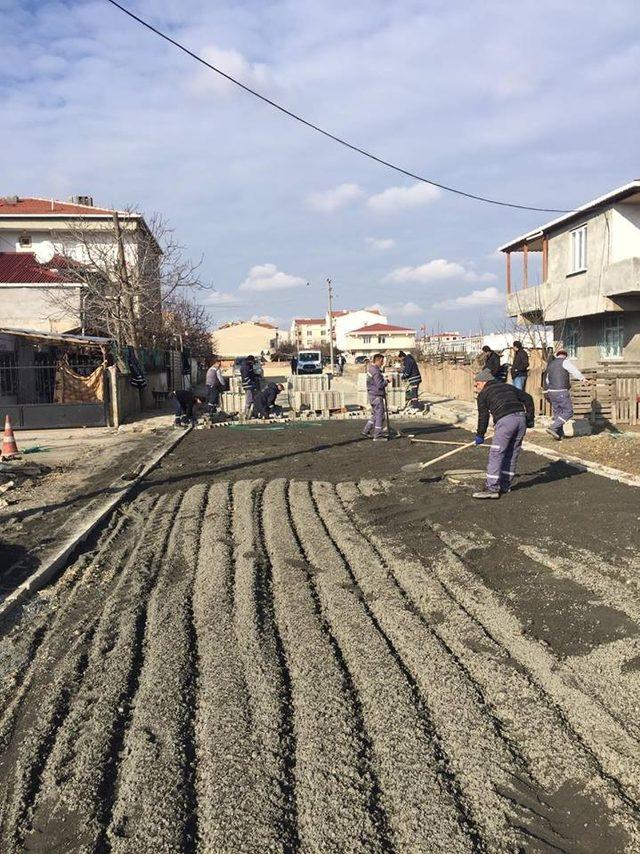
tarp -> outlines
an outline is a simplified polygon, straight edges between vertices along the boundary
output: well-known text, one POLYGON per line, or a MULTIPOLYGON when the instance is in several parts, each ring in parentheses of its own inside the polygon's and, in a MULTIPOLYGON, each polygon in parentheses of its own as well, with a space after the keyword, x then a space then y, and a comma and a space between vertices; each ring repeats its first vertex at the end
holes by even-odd
POLYGON ((95 403, 104 401, 104 365, 100 365, 87 377, 79 375, 69 366, 68 360, 65 355, 56 365, 54 403, 95 403))

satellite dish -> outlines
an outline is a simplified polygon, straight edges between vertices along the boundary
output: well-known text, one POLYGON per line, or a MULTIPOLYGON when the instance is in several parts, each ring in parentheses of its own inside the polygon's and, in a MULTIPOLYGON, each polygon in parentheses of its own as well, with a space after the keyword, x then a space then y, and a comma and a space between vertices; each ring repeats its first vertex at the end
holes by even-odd
POLYGON ((35 256, 37 261, 41 264, 49 263, 53 258, 55 254, 54 244, 49 241, 44 241, 35 248, 35 256))

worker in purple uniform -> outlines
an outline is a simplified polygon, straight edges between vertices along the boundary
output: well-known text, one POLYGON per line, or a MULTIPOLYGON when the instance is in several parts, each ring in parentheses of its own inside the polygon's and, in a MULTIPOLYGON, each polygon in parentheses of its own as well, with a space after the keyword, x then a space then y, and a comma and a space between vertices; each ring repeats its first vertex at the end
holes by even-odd
POLYGON ((373 441, 387 441, 386 437, 382 435, 385 411, 386 387, 389 381, 383 376, 382 367, 385 357, 379 353, 374 355, 367 369, 367 389, 371 410, 371 414, 361 434, 367 437, 373 432, 373 441))
POLYGON ((534 425, 535 411, 533 399, 530 395, 514 386, 498 381, 489 369, 485 368, 474 376, 474 386, 477 393, 478 420, 477 433, 475 441, 476 445, 483 445, 491 414, 494 425, 494 433, 489 453, 486 484, 484 491, 473 493, 475 499, 499 499, 501 495, 510 492, 512 483, 526 430, 534 425))

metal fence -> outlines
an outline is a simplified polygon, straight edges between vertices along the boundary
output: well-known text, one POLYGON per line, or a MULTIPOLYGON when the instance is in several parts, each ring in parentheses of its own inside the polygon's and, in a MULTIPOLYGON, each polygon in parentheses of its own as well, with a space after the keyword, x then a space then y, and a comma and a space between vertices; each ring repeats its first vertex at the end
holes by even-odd
MULTIPOLYGON (((51 404, 55 402, 56 364, 50 360, 30 365, 17 365, 14 358, 9 358, 5 356, 0 361, 0 402, 7 404, 51 404)), ((69 367, 75 372, 82 376, 89 376, 103 362, 80 358, 77 362, 69 363, 69 367)))

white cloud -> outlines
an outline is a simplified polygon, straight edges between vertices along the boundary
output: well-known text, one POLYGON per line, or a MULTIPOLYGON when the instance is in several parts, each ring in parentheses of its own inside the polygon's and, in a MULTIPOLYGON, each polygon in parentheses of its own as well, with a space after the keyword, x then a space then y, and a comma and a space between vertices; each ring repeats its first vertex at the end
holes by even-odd
MULTIPOLYGON (((268 67, 260 63, 251 63, 239 52, 235 50, 226 50, 213 46, 209 46, 200 51, 203 58, 223 71, 246 85, 263 91, 271 86, 272 80, 268 67)), ((201 97, 205 97, 212 94, 221 97, 227 97, 240 91, 238 87, 220 75, 206 68, 202 68, 189 79, 188 88, 191 94, 201 97)))
POLYGON ((480 274, 463 266, 462 264, 444 259, 434 259, 424 264, 417 266, 404 266, 395 269, 385 276, 385 281, 401 284, 406 283, 414 283, 425 284, 431 282, 453 279, 457 279, 467 282, 477 282, 494 281, 497 277, 492 273, 484 273, 480 274))
POLYGON ((320 212, 329 213, 338 210, 359 199, 364 195, 363 191, 357 184, 351 183, 343 183, 332 189, 325 191, 313 193, 307 199, 308 206, 312 209, 320 212))
POLYGON ((242 302, 241 298, 232 293, 222 292, 216 290, 207 294, 202 301, 203 304, 212 305, 218 305, 222 306, 227 305, 241 304, 242 302))
POLYGON ((293 288, 305 284, 305 279, 278 270, 275 264, 269 263, 253 266, 250 270, 247 277, 238 288, 242 291, 263 292, 281 290, 293 288))
POLYGON ((431 185, 419 182, 409 187, 396 186, 388 188, 381 193, 370 196, 367 202, 369 209, 377 213, 388 214, 427 205, 436 200, 441 194, 439 189, 431 185))
POLYGON ((389 316, 397 316, 410 317, 421 316, 425 313, 423 308, 414 302, 410 301, 404 303, 383 305, 379 303, 367 306, 367 310, 378 310, 382 315, 389 316))
POLYGON ((373 249, 380 250, 387 250, 393 248, 395 245, 395 240, 391 238, 383 238, 365 237, 365 243, 373 249))
POLYGON ((434 304, 434 308, 477 307, 496 305, 503 304, 505 297, 494 285, 481 290, 474 290, 469 294, 440 302, 434 304))

